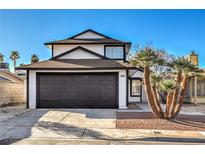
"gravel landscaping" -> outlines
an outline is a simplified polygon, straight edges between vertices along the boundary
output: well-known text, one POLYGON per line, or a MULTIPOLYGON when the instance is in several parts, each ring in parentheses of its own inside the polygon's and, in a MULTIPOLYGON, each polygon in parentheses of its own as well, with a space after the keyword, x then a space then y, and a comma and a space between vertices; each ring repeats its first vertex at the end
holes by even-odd
POLYGON ((30 110, 25 108, 27 107, 23 104, 18 104, 20 105, 10 106, 0 107, 0 122, 1 122, 16 116, 22 113, 29 111, 30 110))
POLYGON ((171 121, 163 119, 155 119, 152 113, 150 112, 122 112, 118 111, 116 117, 117 118, 116 122, 116 126, 117 128, 136 129, 147 129, 166 130, 178 130, 197 131, 205 131, 205 115, 187 115, 181 114, 176 117, 177 118, 171 121))
MULTIPOLYGON (((133 104, 133 103, 128 105, 128 110, 118 110, 116 114, 116 126, 117 128, 130 129, 146 129, 167 130, 174 130, 201 131, 205 131, 205 104, 184 104, 180 113, 174 120, 156 119, 154 117, 147 103, 137 103, 133 104)), ((165 104, 162 104, 162 107, 165 111, 165 104)))

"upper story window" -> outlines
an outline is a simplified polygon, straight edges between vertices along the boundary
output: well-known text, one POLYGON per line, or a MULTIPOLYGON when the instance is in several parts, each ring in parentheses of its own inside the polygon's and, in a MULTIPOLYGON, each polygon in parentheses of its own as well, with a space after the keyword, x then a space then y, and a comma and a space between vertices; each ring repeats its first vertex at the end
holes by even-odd
POLYGON ((124 55, 124 50, 123 46, 106 46, 105 49, 105 56, 112 59, 123 59, 124 55))

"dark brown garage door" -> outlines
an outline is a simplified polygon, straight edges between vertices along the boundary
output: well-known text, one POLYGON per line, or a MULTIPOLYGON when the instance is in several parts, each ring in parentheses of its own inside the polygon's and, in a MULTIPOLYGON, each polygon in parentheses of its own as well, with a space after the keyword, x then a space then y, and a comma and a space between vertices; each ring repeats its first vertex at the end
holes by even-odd
POLYGON ((38 103, 37 107, 42 108, 117 108, 117 91, 118 87, 117 74, 110 74, 112 73, 106 74, 99 73, 97 74, 37 74, 37 99, 38 103))

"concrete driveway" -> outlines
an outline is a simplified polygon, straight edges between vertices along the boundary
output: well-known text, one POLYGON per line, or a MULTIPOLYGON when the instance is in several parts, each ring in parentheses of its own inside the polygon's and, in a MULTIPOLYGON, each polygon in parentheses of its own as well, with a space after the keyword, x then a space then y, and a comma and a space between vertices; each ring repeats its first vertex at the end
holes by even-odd
MULTIPOLYGON (((22 114, 18 116, 2 122, 0 124, 0 139, 23 139, 31 137, 41 137, 68 138, 81 138, 83 135, 91 133, 91 129, 112 129, 116 127, 116 110, 112 109, 58 109, 60 110, 54 109, 36 109, 38 110, 33 110, 22 114)), ((93 134, 97 136, 99 134, 93 134)))

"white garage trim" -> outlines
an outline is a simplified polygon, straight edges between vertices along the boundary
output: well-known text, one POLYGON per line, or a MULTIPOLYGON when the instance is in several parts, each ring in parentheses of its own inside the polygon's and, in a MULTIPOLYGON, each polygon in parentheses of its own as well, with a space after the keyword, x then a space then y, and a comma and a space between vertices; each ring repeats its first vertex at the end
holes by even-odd
POLYGON ((119 109, 125 109, 127 108, 126 97, 127 99, 126 92, 126 77, 126 70, 93 70, 75 71, 68 71, 50 70, 30 70, 29 73, 29 86, 28 84, 29 93, 28 91, 29 96, 28 100, 29 108, 34 109, 36 108, 36 102, 37 104, 36 97, 36 73, 39 72, 118 72, 118 86, 119 91, 118 96, 118 103, 119 109))

